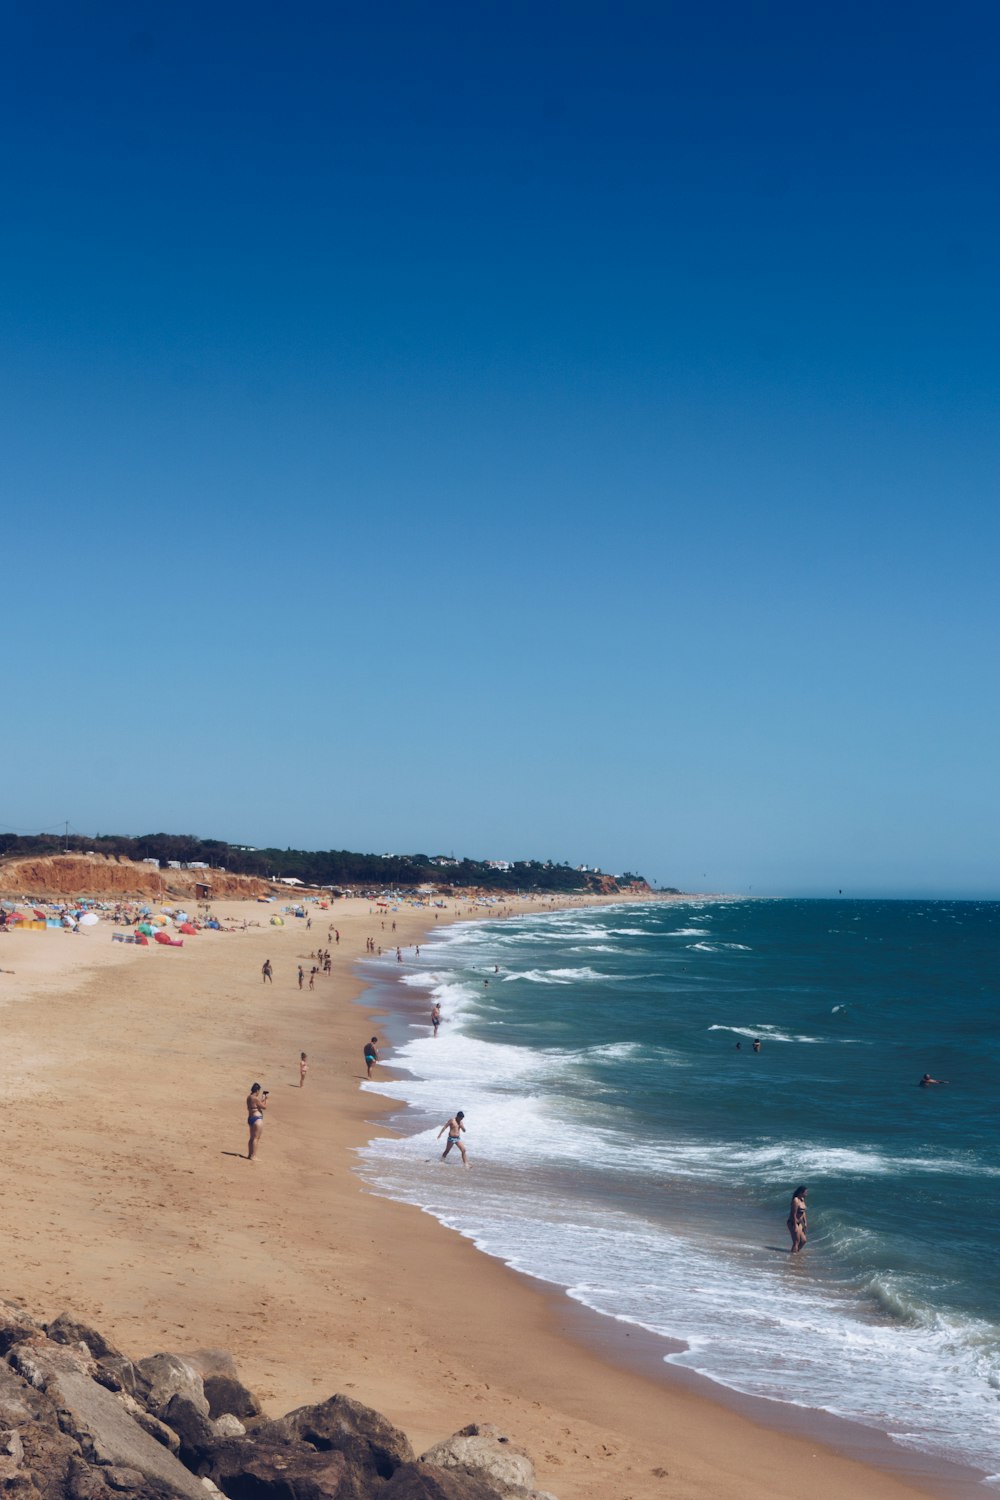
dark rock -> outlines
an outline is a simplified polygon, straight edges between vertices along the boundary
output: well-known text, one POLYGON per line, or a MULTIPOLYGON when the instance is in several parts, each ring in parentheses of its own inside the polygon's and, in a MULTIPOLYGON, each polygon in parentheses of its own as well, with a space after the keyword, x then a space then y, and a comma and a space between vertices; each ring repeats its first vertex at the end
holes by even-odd
POLYGON ((420 1462, 400 1466, 379 1491, 379 1500, 496 1500, 499 1492, 478 1476, 456 1469, 448 1469, 420 1462))
POLYGON ((202 1379, 206 1397, 209 1402, 209 1414, 213 1419, 227 1413, 243 1419, 253 1418, 261 1413, 261 1405, 258 1399, 240 1380, 233 1356, 227 1350, 213 1349, 202 1349, 183 1355, 184 1360, 202 1379))
MULTIPOLYGON (((144 1500, 184 1497, 188 1500, 204 1500, 204 1492, 187 1469, 134 1420, 122 1399, 97 1384, 86 1371, 93 1363, 75 1346, 64 1346, 37 1337, 17 1344, 7 1358, 55 1408, 61 1435, 37 1423, 21 1430, 25 1448, 25 1467, 34 1470, 29 1453, 29 1440, 36 1431, 53 1444, 59 1435, 72 1442, 84 1459, 97 1465, 138 1470, 144 1477, 144 1500)), ((54 1500, 65 1494, 65 1487, 47 1486, 42 1493, 54 1500)), ((63 1480, 68 1476, 69 1453, 63 1456, 63 1480)), ((47 1465, 44 1471, 47 1481, 53 1465, 47 1465)))
MULTIPOLYGON (((19 1467, 34 1492, 48 1500, 62 1500, 75 1464, 83 1463, 78 1444, 72 1438, 60 1431, 55 1408, 36 1392, 30 1392, 35 1399, 45 1404, 46 1409, 43 1416, 28 1421, 17 1429, 20 1450, 19 1467)), ((10 1487, 9 1483, 4 1489, 5 1494, 10 1487)))
POLYGON ((0 1429, 6 1430, 19 1429, 29 1424, 34 1424, 53 1429, 58 1428, 55 1410, 46 1398, 5 1363, 0 1363, 0 1429))
POLYGON ((363 1484, 343 1453, 332 1451, 319 1452, 303 1444, 276 1443, 267 1446, 248 1437, 219 1444, 212 1456, 207 1475, 233 1500, 368 1500, 374 1491, 363 1484))
POLYGON ((162 1410, 162 1420, 179 1438, 179 1458, 189 1469, 196 1470, 201 1461, 218 1442, 219 1438, 207 1417, 185 1396, 176 1392, 162 1410))
POLYGON ((336 1394, 323 1403, 297 1409, 276 1420, 254 1429, 253 1438, 265 1441, 304 1441, 320 1451, 335 1450, 344 1453, 351 1463, 371 1479, 389 1477, 399 1466, 414 1461, 413 1449, 405 1435, 381 1414, 343 1394, 336 1394))
POLYGON ((111 1492, 104 1483, 101 1470, 93 1468, 80 1458, 73 1458, 70 1469, 65 1493, 69 1500, 109 1500, 111 1492))
POLYGON ((235 1377, 219 1374, 204 1376, 204 1392, 209 1404, 209 1414, 213 1419, 226 1414, 245 1419, 260 1415, 262 1408, 256 1396, 235 1377))
POLYGON ((121 1354, 113 1353, 99 1358, 98 1365, 100 1373, 94 1376, 108 1388, 122 1390, 144 1403, 148 1398, 150 1386, 133 1361, 121 1354))
POLYGON ((103 1477, 109 1488, 115 1491, 133 1492, 142 1489, 145 1483, 145 1476, 137 1470, 119 1466, 110 1466, 103 1471, 103 1477))
POLYGON ((174 1455, 178 1454, 180 1446, 180 1439, 175 1431, 157 1418, 140 1408, 131 1413, 140 1427, 174 1455))
POLYGON ((0 1354, 6 1354, 13 1345, 24 1339, 43 1332, 43 1325, 16 1304, 0 1300, 0 1354))
POLYGON ((115 1356, 120 1359, 125 1357, 97 1331, 64 1313, 47 1326, 45 1331, 50 1339, 61 1344, 84 1344, 94 1359, 99 1359, 115 1356))

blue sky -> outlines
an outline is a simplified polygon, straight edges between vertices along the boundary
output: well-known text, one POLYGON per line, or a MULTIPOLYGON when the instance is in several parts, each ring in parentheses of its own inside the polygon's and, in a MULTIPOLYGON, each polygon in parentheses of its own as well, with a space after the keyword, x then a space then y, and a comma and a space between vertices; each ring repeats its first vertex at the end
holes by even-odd
POLYGON ((0 444, 5 652, 0 825, 33 830, 67 819, 82 832, 190 832, 252 843, 565 859, 640 869, 668 885, 769 893, 1000 894, 997 848, 998 109, 999 14, 991 7, 620 4, 76 6, 43 3, 6 17, 0 89, 4 165, 0 243, 0 444))

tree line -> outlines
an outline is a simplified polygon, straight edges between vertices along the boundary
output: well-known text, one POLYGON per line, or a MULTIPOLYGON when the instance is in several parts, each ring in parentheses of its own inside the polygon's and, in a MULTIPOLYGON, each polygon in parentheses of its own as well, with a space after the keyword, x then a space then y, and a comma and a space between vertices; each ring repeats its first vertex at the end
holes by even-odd
POLYGON ((579 871, 564 862, 528 860, 514 862, 510 870, 496 870, 484 861, 467 858, 442 865, 426 854, 380 855, 340 850, 317 851, 269 848, 245 848, 222 841, 190 835, 157 833, 138 836, 103 834, 87 837, 75 834, 69 836, 0 834, 0 858, 53 855, 65 852, 90 853, 133 860, 156 859, 165 867, 172 860, 186 865, 199 862, 234 873, 268 878, 293 877, 311 885, 357 886, 382 888, 432 883, 437 886, 486 887, 497 890, 529 890, 561 892, 612 891, 644 880, 631 872, 614 880, 591 871, 579 871))

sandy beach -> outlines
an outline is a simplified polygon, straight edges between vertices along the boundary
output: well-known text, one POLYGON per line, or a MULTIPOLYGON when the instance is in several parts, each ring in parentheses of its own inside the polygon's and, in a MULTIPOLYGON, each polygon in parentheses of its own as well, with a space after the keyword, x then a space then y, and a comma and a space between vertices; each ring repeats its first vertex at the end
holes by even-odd
MULTIPOLYGON (((263 924, 234 932, 201 932, 176 950, 113 944, 107 922, 76 937, 55 931, 10 933, 1 938, 0 990, 7 1064, 2 1105, 6 1262, 1 1293, 47 1318, 69 1308, 137 1357, 159 1349, 228 1348, 272 1414, 343 1390, 382 1411, 408 1433, 418 1451, 471 1421, 494 1420, 533 1455, 540 1485, 563 1500, 798 1496, 804 1488, 820 1499, 964 1493, 964 1484, 929 1470, 904 1477, 858 1461, 815 1439, 815 1424, 780 1432, 710 1394, 712 1388, 671 1375, 648 1344, 512 1272, 416 1209, 374 1197, 355 1174, 353 1151, 385 1125, 391 1105, 363 1089, 362 1042, 381 1027, 357 1005, 366 940, 408 948, 435 925, 433 911, 405 909, 384 918, 355 898, 278 929, 267 925, 272 906, 221 901, 214 909, 225 919, 263 924), (248 1163, 244 1097, 255 1079, 271 1091, 259 1160, 248 1163), (296 970, 326 938, 328 925, 340 929, 330 975, 299 991, 296 970), (299 1088, 299 1051, 310 1056, 306 1086, 299 1088), (270 958, 275 983, 262 983, 261 964, 270 958)), ((468 906, 449 901, 440 923, 468 915, 468 906)), ((872 1434, 873 1464, 884 1461, 872 1434)))

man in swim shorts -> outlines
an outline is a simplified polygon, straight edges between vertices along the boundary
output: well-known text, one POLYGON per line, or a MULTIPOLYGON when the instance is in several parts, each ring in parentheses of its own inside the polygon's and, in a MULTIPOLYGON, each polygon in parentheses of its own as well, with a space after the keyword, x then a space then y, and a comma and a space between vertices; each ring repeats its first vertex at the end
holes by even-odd
POLYGON ((379 1055, 377 1049, 377 1037, 373 1036, 364 1046, 364 1058, 367 1070, 367 1075, 370 1080, 372 1074, 372 1068, 375 1063, 379 1061, 379 1055))
POLYGON ((460 1138, 461 1134, 465 1131, 464 1120, 464 1111, 459 1110, 439 1131, 437 1140, 447 1131, 448 1135, 446 1146, 441 1159, 446 1159, 453 1146, 457 1148, 461 1155, 464 1167, 469 1167, 466 1149, 460 1138))

